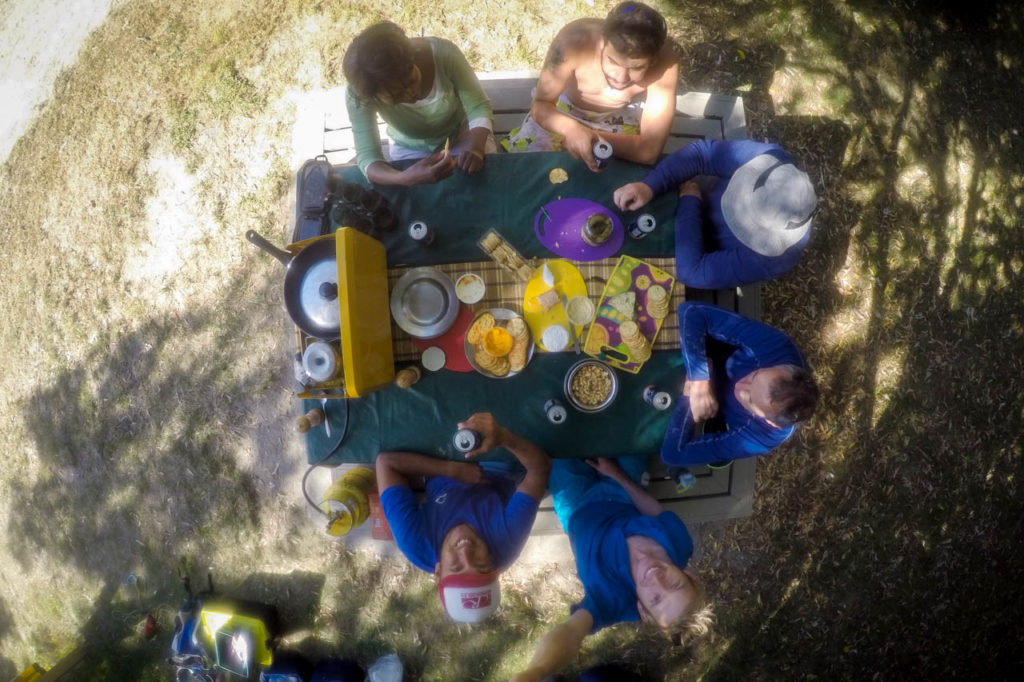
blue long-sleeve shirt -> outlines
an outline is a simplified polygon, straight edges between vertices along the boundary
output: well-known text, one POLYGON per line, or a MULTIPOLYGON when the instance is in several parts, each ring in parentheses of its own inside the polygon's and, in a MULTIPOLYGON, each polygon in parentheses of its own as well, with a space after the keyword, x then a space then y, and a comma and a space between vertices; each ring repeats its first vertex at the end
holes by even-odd
POLYGON ((737 382, 756 370, 781 365, 807 366, 805 360, 788 336, 773 327, 712 305, 685 301, 678 310, 683 359, 689 380, 702 381, 711 379, 707 356, 707 338, 714 338, 734 348, 725 363, 724 380, 712 386, 727 426, 727 431, 694 437, 694 425, 688 399, 684 397, 678 401, 663 443, 661 455, 664 462, 671 465, 690 465, 714 463, 766 453, 778 446, 795 432, 795 426, 780 428, 753 414, 743 407, 736 398, 734 388, 737 382))
POLYGON ((765 256, 744 245, 731 231, 722 213, 721 200, 729 179, 738 168, 760 155, 770 155, 786 163, 795 163, 790 155, 777 145, 747 140, 701 140, 677 151, 660 162, 643 180, 657 195, 676 188, 681 183, 700 175, 720 178, 708 195, 706 208, 698 197, 680 196, 677 206, 675 222, 676 275, 685 285, 708 289, 727 288, 775 278, 791 269, 799 259, 809 239, 809 233, 779 256, 765 256), (705 237, 705 214, 712 231, 710 240, 705 237))

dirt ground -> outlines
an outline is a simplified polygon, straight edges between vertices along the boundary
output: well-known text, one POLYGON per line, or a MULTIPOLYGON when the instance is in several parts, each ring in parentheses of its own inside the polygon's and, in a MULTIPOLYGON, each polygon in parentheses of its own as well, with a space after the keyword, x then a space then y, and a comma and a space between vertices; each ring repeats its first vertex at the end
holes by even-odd
POLYGON ((6 0, 0 7, 0 99, 4 104, 0 111, 0 162, 6 159, 13 145, 33 120, 39 107, 49 98, 60 70, 72 64, 89 32, 103 21, 116 0, 57 0, 41 3, 24 0, 6 0))

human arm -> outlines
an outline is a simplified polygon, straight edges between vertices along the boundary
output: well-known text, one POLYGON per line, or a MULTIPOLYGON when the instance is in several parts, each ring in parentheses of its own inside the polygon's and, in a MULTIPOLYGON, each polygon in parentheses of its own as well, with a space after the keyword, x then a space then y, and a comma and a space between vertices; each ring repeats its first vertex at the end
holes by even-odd
POLYGON ((710 379, 706 350, 707 338, 711 337, 742 350, 759 368, 783 364, 793 364, 804 367, 805 362, 788 336, 774 327, 711 304, 688 301, 679 306, 678 313, 682 357, 686 368, 687 379, 693 381, 705 381, 710 379))
POLYGON ((677 151, 663 160, 644 178, 643 182, 652 188, 654 195, 659 195, 698 175, 703 175, 724 178, 731 177, 735 170, 757 156, 763 154, 770 154, 785 162, 792 162, 792 158, 778 145, 750 140, 699 140, 677 151))
POLYGON ((471 174, 477 172, 483 167, 486 142, 493 129, 493 112, 490 101, 480 84, 479 80, 462 52, 450 41, 438 40, 436 58, 439 67, 450 79, 465 114, 469 130, 470 143, 469 148, 456 159, 456 165, 464 172, 471 174))
POLYGON ((470 128, 469 135, 470 143, 469 147, 456 158, 456 166, 466 174, 473 174, 481 170, 484 164, 484 151, 487 140, 491 132, 490 128, 482 127, 470 128))
POLYGON ((562 39, 561 32, 551 47, 545 68, 541 71, 529 114, 538 124, 550 132, 559 135, 564 139, 563 148, 575 158, 582 160, 592 172, 599 170, 593 155, 593 146, 599 138, 598 133, 559 111, 556 105, 560 96, 573 78, 578 59, 572 55, 565 55, 558 43, 562 39))
POLYGON ((681 186, 675 217, 675 259, 677 276, 684 285, 706 289, 714 289, 741 286, 754 282, 769 279, 777 274, 772 266, 773 259, 767 258, 748 249, 725 249, 707 252, 704 234, 704 219, 700 190, 694 181, 688 181, 681 186))
POLYGON ((525 670, 513 676, 510 682, 538 682, 547 676, 560 670, 573 661, 578 655, 583 641, 593 626, 593 617, 587 610, 579 608, 565 621, 555 626, 542 636, 536 647, 533 657, 525 670))
POLYGON ((365 171, 366 178, 375 184, 411 186, 437 182, 451 175, 455 167, 456 163, 447 151, 441 151, 419 160, 402 171, 381 160, 372 162, 365 171))
POLYGON ((470 462, 461 462, 441 459, 415 453, 403 452, 381 452, 377 457, 375 466, 378 488, 381 493, 393 486, 401 486, 410 487, 410 479, 420 476, 428 478, 436 476, 443 476, 466 483, 476 483, 482 480, 482 473, 478 464, 470 462))
POLYGON ((681 394, 689 401, 690 410, 695 423, 703 422, 715 416, 718 410, 718 403, 710 381, 701 381, 685 380, 681 394))
POLYGON ((551 460, 543 450, 528 440, 510 431, 498 423, 490 413, 477 413, 458 425, 461 428, 468 428, 478 431, 481 435, 481 443, 479 447, 467 453, 467 458, 476 456, 498 447, 503 447, 513 454, 526 470, 526 475, 516 490, 522 492, 539 501, 546 493, 551 466, 551 460))
POLYGON ((636 508, 645 516, 656 516, 664 511, 664 507, 645 489, 634 481, 621 467, 616 460, 611 458, 600 457, 592 459, 585 459, 586 463, 603 475, 617 482, 626 492, 636 508))
POLYGON ((780 429, 760 424, 752 417, 742 424, 732 425, 725 431, 694 436, 694 423, 687 399, 683 397, 672 418, 661 449, 661 457, 664 463, 674 466, 691 466, 733 460, 767 453, 782 443, 795 431, 795 427, 780 429))

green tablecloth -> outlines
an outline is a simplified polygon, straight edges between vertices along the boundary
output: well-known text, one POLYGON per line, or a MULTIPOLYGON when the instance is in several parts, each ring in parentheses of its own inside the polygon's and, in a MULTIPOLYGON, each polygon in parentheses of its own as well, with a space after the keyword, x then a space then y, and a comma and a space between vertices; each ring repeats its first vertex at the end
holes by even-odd
MULTIPOLYGON (((465 262, 487 259, 477 242, 488 229, 496 229, 525 257, 558 257, 540 244, 534 233, 534 219, 541 206, 557 199, 574 197, 592 200, 614 211, 627 227, 637 212, 621 213, 613 206, 612 193, 621 185, 644 178, 650 167, 614 160, 600 173, 593 173, 566 152, 489 155, 483 172, 469 177, 458 171, 440 183, 414 187, 376 187, 391 203, 399 219, 399 230, 379 236, 386 247, 389 267, 400 265, 428 265, 440 262, 465 262), (421 247, 407 237, 405 228, 415 219, 422 219, 436 231, 435 243, 429 247, 421 247), (555 185, 548 180, 548 171, 557 167, 566 169, 569 181, 555 185)), ((657 219, 659 227, 643 240, 626 239, 620 253, 640 257, 673 255, 674 243, 672 224, 676 203, 675 193, 667 193, 651 202, 642 212, 650 213, 657 219)), ((344 179, 369 185, 356 167, 339 168, 344 179)))
MULTIPOLYGON (((538 444, 554 457, 648 455, 659 450, 671 411, 658 412, 642 400, 642 389, 651 383, 677 396, 685 374, 678 351, 656 352, 637 376, 618 371, 619 396, 608 409, 597 415, 582 414, 569 406, 563 390, 565 372, 579 358, 572 351, 552 354, 538 351, 523 373, 510 379, 491 379, 476 373, 428 372, 409 390, 392 385, 359 399, 326 401, 332 436, 319 427, 307 433, 307 452, 310 463, 321 461, 332 448, 348 419, 346 441, 325 463, 371 462, 379 451, 407 450, 451 458, 459 457, 450 444, 458 423, 475 412, 491 412, 504 425, 538 444), (542 407, 548 398, 558 398, 569 410, 569 420, 558 427, 547 422, 542 407)), ((526 257, 557 257, 540 244, 533 233, 534 216, 542 205, 559 198, 579 197, 596 201, 613 210, 612 192, 621 185, 644 177, 647 167, 615 160, 601 173, 595 175, 566 153, 532 153, 489 156, 484 172, 470 178, 458 173, 438 184, 411 188, 377 188, 393 203, 401 228, 383 236, 389 266, 476 261, 484 255, 476 242, 488 229, 496 229, 526 257), (404 225, 421 218, 437 230, 434 245, 422 248, 407 238, 404 225), (553 186, 548 180, 548 172, 557 166, 566 169, 570 181, 553 186)), ((674 242, 672 225, 676 197, 670 192, 644 208, 658 219, 658 229, 642 241, 627 238, 620 252, 642 258, 672 255, 674 242)), ((367 183, 356 168, 336 168, 346 180, 367 183)), ((619 214, 626 226, 635 214, 619 214)), ((321 404, 307 399, 305 410, 321 404)))

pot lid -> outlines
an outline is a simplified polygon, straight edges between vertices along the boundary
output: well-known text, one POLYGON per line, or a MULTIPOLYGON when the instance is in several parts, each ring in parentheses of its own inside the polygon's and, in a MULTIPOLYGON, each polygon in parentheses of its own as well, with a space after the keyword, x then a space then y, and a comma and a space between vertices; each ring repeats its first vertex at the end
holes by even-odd
POLYGON ((299 286, 298 302, 305 316, 319 328, 340 329, 340 310, 338 298, 338 281, 336 259, 328 258, 319 261, 310 266, 302 276, 299 286))

